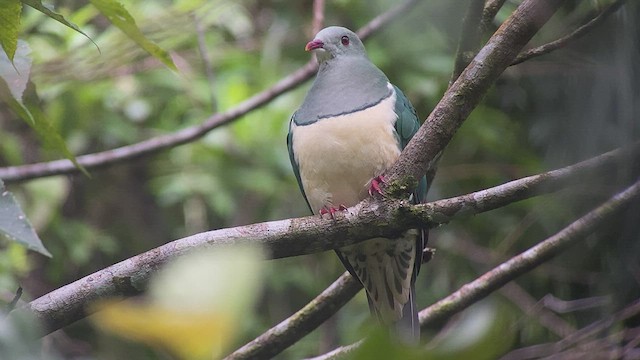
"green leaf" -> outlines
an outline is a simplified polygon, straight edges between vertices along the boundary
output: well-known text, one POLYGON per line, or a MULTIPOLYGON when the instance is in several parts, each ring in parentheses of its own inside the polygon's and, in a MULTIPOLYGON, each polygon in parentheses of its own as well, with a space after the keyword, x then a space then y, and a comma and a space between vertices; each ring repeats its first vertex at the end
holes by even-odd
POLYGON ((46 256, 51 257, 51 255, 45 247, 26 217, 19 205, 11 193, 7 191, 1 179, 0 181, 0 235, 12 241, 15 241, 24 245, 30 249, 38 252, 46 256))
POLYGON ((168 53, 150 40, 145 37, 136 24, 134 19, 121 3, 115 0, 90 0, 92 4, 118 28, 150 54, 158 59, 171 69, 176 70, 176 67, 168 53))
POLYGON ((80 33, 86 37, 99 49, 96 43, 84 32, 76 25, 65 18, 60 14, 56 13, 49 4, 49 6, 42 4, 42 1, 36 0, 20 0, 25 4, 41 12, 46 15, 52 19, 57 21, 66 26, 80 33))
POLYGON ((32 61, 30 55, 31 50, 26 42, 19 40, 17 45, 13 60, 9 58, 8 54, 0 53, 0 90, 0 98, 8 104, 10 108, 31 126, 35 126, 35 121, 23 104, 23 96, 29 80, 32 61))
POLYGON ((13 60, 16 51, 18 39, 18 35, 22 5, 19 0, 0 0, 0 44, 9 59, 13 60))
POLYGON ((68 149, 63 139, 40 110, 38 105, 40 101, 35 90, 35 87, 29 80, 31 66, 30 49, 26 42, 19 40, 16 52, 12 62, 5 53, 0 53, 0 100, 4 101, 18 116, 24 120, 36 131, 46 147, 58 152, 74 163, 75 166, 88 176, 87 172, 77 161, 74 156, 68 149), (25 93, 28 88, 30 90, 25 93), (25 99, 25 94, 28 95, 25 99))

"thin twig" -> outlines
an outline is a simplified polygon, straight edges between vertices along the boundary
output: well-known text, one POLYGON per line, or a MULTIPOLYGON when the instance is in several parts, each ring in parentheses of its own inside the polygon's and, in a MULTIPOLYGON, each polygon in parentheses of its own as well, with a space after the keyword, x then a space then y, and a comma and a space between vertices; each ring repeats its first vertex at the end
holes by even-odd
POLYGON ((605 306, 612 304, 612 298, 609 296, 596 296, 572 300, 562 300, 551 294, 546 294, 542 300, 542 305, 553 312, 562 314, 605 306))
MULTIPOLYGON (((212 115, 201 124, 183 129, 170 134, 163 135, 143 141, 138 143, 96 153, 78 156, 76 161, 88 170, 99 168, 124 162, 197 140, 216 128, 231 122, 252 111, 268 103, 278 96, 295 88, 313 76, 317 69, 316 61, 310 61, 299 69, 279 81, 271 87, 261 92, 256 94, 229 110, 212 115)), ((57 175, 75 173, 79 171, 68 159, 62 159, 46 162, 0 168, 0 178, 9 183, 43 177, 57 175)), ((417 0, 408 0, 376 17, 358 31, 359 36, 364 40, 383 27, 396 17, 417 3, 417 0)))
POLYGON ((533 296, 522 287, 514 281, 506 284, 500 289, 500 293, 521 309, 528 317, 537 322, 551 332, 560 337, 566 336, 575 331, 575 327, 559 316, 552 312, 547 310, 540 305, 533 296))
POLYGON ((379 15, 357 31, 358 36, 363 40, 369 37, 376 31, 388 23, 393 19, 397 17, 403 13, 407 11, 418 3, 418 0, 408 0, 403 3, 379 15))
POLYGON ((202 24, 198 16, 194 13, 192 16, 197 36, 198 49, 203 63, 203 65, 208 82, 210 94, 210 98, 211 112, 217 112, 217 103, 215 91, 215 76, 211 59, 206 44, 205 34, 205 30, 203 29, 202 24))
POLYGON ((324 22, 324 16, 325 0, 313 0, 313 12, 312 29, 313 33, 312 36, 318 33, 322 29, 324 22))
POLYGON ((481 22, 479 29, 481 33, 486 32, 489 28, 489 26, 493 21, 495 17, 506 1, 507 0, 487 0, 486 4, 483 11, 481 22))
POLYGON ((454 63, 454 67, 451 78, 448 85, 451 86, 475 56, 480 45, 480 39, 482 34, 479 30, 480 23, 484 7, 484 0, 470 0, 462 22, 454 63))
MULTIPOLYGON (((510 282, 500 289, 500 293, 521 309, 521 311, 557 335, 563 337, 575 331, 575 328, 554 313, 547 310, 538 303, 535 298, 519 285, 515 282, 510 282)), ((496 251, 479 245, 471 241, 458 237, 454 245, 451 250, 463 256, 468 260, 480 265, 493 265, 500 257, 496 251)))
POLYGON ((6 309, 5 309, 7 313, 13 310, 14 309, 21 298, 23 293, 23 288, 20 286, 19 286, 11 302, 6 305, 6 309))
POLYGON ((601 319, 572 333, 563 339, 553 343, 540 344, 514 350, 503 356, 500 360, 512 360, 530 358, 538 358, 558 353, 572 346, 577 345, 606 331, 621 322, 636 315, 640 314, 640 300, 636 300, 625 307, 625 308, 611 316, 601 319))
POLYGON ((566 46, 570 42, 582 37, 594 28, 602 23, 608 16, 616 11, 624 4, 626 0, 616 0, 596 16, 586 23, 578 28, 574 31, 566 36, 551 42, 525 51, 518 55, 511 65, 516 65, 535 57, 547 54, 553 51, 566 46))
POLYGON ((165 262, 188 251, 207 246, 227 246, 241 244, 261 244, 275 258, 308 254, 337 248, 375 237, 394 237, 408 229, 431 223, 445 223, 459 216, 476 214, 498 208, 519 200, 556 191, 586 177, 597 179, 597 173, 601 171, 610 176, 626 158, 638 159, 640 152, 640 142, 629 148, 616 150, 565 168, 517 180, 492 188, 461 196, 413 206, 402 201, 380 203, 368 200, 348 210, 334 221, 321 219, 317 216, 267 222, 206 232, 176 240, 96 272, 31 301, 23 310, 34 313, 40 320, 47 332, 54 331, 86 316, 85 308, 87 304, 106 297, 135 295, 143 290, 150 275, 165 262))

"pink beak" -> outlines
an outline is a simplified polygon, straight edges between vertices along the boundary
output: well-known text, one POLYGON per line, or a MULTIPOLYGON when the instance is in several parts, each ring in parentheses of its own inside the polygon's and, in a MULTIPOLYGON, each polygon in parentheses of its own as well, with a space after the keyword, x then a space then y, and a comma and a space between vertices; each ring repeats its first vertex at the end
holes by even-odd
POLYGON ((305 49, 305 51, 311 51, 315 49, 322 48, 323 48, 324 44, 321 40, 315 39, 306 44, 305 49))

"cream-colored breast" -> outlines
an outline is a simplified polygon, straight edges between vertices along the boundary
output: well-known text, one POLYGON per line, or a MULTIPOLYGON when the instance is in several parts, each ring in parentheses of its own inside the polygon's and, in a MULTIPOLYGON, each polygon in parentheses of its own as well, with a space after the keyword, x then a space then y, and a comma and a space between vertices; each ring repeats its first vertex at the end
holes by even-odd
POLYGON ((394 91, 391 96, 376 105, 355 113, 326 118, 309 125, 299 126, 292 124, 293 140, 293 148, 305 193, 313 211, 316 213, 323 207, 353 206, 366 196, 370 180, 380 174, 398 158, 400 152, 394 126, 397 116, 394 111, 396 95, 394 91))

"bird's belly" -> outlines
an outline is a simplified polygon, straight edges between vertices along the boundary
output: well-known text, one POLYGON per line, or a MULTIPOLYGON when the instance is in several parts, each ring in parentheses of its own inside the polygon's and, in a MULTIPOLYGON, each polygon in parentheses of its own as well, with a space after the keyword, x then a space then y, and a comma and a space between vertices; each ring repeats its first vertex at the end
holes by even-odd
POLYGON ((384 171, 398 158, 400 151, 394 128, 396 117, 394 110, 395 96, 391 96, 376 105, 356 113, 323 119, 312 124, 297 127, 293 134, 294 151, 299 167, 301 180, 308 200, 313 211, 317 212, 323 207, 353 206, 366 196, 370 180, 384 171))

